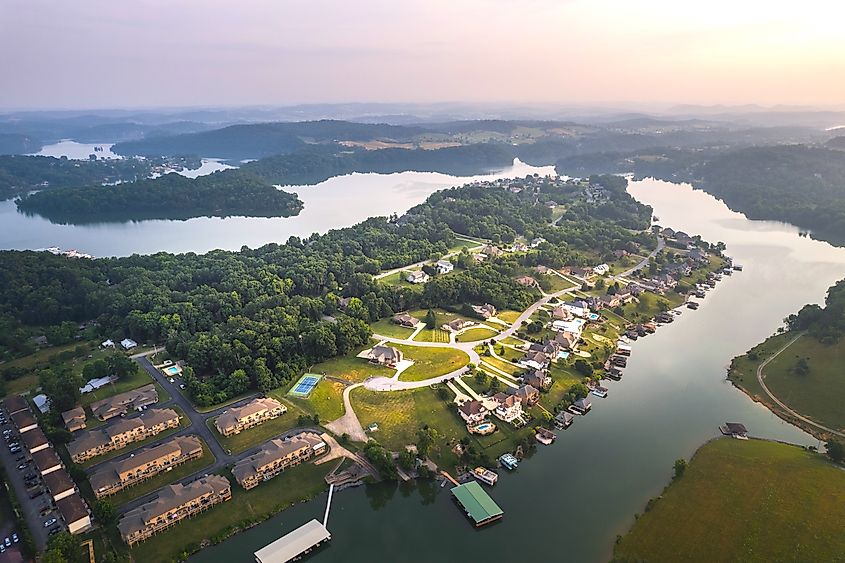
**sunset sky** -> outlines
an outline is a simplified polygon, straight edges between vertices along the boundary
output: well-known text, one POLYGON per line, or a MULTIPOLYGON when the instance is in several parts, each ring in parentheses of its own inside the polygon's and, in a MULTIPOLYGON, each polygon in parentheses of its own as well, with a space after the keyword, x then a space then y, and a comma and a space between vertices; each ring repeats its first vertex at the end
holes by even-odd
POLYGON ((834 1, 785 2, 746 0, 713 0, 709 2, 580 0, 425 0, 286 1, 80 0, 71 1, 3 0, 0 4, 0 108, 85 108, 272 104, 324 102, 533 102, 594 105, 753 104, 844 105, 845 99, 845 3, 834 1))

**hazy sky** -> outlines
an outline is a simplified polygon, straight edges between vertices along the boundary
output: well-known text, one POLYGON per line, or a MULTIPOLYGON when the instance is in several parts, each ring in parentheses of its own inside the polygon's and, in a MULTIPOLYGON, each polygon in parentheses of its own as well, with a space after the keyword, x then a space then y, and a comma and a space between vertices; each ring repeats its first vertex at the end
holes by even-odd
POLYGON ((265 0, 144 0, 0 0, 0 108, 90 108, 373 101, 394 102, 466 101, 613 104, 621 103, 845 104, 845 3, 840 1, 674 0, 519 0, 422 0, 265 0))

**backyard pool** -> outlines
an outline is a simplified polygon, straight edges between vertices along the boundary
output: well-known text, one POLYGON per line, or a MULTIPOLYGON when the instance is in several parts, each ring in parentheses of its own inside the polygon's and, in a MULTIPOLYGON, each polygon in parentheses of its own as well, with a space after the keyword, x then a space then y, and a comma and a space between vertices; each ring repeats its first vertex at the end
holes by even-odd
POLYGON ((181 374, 181 369, 177 366, 173 365, 167 367, 163 370, 166 375, 171 376, 175 376, 181 374))

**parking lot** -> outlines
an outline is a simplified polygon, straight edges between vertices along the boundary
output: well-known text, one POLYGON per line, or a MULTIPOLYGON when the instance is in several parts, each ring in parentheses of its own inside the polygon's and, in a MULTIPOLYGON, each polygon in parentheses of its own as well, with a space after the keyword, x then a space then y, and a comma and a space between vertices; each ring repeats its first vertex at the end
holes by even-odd
MULTIPOLYGON (((0 427, 3 437, 0 455, 10 486, 14 491, 38 549, 44 549, 50 534, 59 533, 63 528, 63 524, 50 495, 45 486, 39 472, 21 441, 20 436, 4 410, 0 410, 0 427)), ((5 539, 1 536, 0 541, 5 539)))

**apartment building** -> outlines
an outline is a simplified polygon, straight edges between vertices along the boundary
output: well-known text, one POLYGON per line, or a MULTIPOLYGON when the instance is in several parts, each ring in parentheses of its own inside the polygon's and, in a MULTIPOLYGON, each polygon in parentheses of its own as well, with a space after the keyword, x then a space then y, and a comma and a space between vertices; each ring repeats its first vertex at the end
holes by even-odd
POLYGON ((57 500, 56 505, 61 516, 67 526, 70 533, 75 534, 83 533, 92 527, 90 512, 86 503, 77 493, 57 500))
POLYGON ((318 434, 311 432, 303 432, 292 437, 285 439, 274 439, 264 444, 259 452, 240 461, 233 467, 232 472, 234 477, 243 488, 248 490, 276 476, 284 470, 327 451, 327 445, 318 434))
POLYGON ((172 409, 154 409, 142 413, 139 417, 121 419, 104 428, 81 432, 75 440, 67 444, 68 452, 75 463, 81 463, 91 458, 108 452, 126 447, 130 443, 139 441, 158 434, 168 429, 179 427, 179 415, 172 409))
POLYGON ((279 416, 287 411, 287 407, 276 400, 271 398, 258 398, 243 406, 230 408, 217 418, 215 425, 219 433, 224 436, 236 434, 279 416))
POLYGON ((124 541, 130 546, 145 540, 162 531, 213 506, 231 498, 231 485, 227 479, 218 475, 209 475, 186 485, 177 484, 164 487, 157 498, 127 512, 118 523, 118 528, 124 541))
POLYGON ((203 453, 201 440, 197 437, 191 435, 175 437, 159 445, 141 449, 132 456, 122 460, 106 462, 88 478, 96 497, 101 498, 115 493, 144 481, 172 468, 194 459, 201 457, 203 453))
POLYGON ((91 403, 90 407, 94 416, 101 420, 105 421, 118 416, 122 416, 133 410, 140 410, 159 401, 158 396, 155 386, 150 384, 145 386, 122 393, 91 403))
POLYGON ((47 474, 43 478, 44 482, 54 502, 70 496, 77 492, 75 485, 69 474, 63 468, 47 474))

